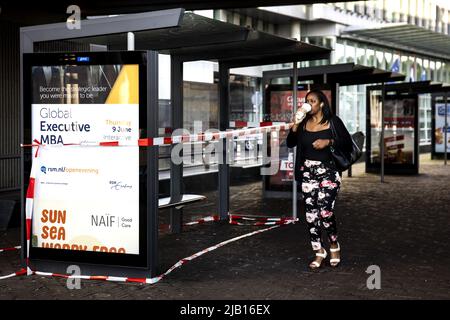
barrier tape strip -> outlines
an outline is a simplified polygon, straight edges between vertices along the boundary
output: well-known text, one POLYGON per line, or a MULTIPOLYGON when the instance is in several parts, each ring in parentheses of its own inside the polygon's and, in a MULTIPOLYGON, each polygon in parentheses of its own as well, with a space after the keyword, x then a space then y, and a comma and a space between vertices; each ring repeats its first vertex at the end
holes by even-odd
MULTIPOLYGON (((284 122, 272 122, 268 121, 262 122, 253 122, 241 121, 237 120, 235 121, 230 121, 229 126, 231 128, 235 128, 252 127, 256 128, 258 127, 262 127, 276 125, 284 124, 284 122)), ((166 127, 162 128, 158 128, 158 133, 159 135, 170 134, 174 131, 173 128, 169 127, 166 127)))
POLYGON ((260 226, 277 225, 281 225, 286 223, 287 222, 296 222, 300 220, 298 218, 284 217, 252 216, 238 215, 234 214, 230 214, 229 217, 229 223, 235 225, 249 225, 260 226), (247 223, 249 222, 243 223, 236 220, 251 221, 257 221, 253 223, 247 223))
MULTIPOLYGON (((210 141, 247 135, 260 133, 264 133, 270 131, 289 130, 293 123, 280 123, 273 125, 269 125, 256 128, 246 129, 240 129, 216 132, 210 132, 194 134, 188 134, 170 137, 163 137, 143 138, 133 142, 111 141, 89 142, 71 143, 63 144, 63 146, 103 146, 107 147, 118 146, 133 146, 144 147, 170 145, 180 143, 189 143, 203 141, 210 141)), ((21 144, 21 147, 38 147, 42 145, 35 139, 34 144, 21 144)), ((268 122, 265 124, 272 124, 272 122, 268 122)))
POLYGON ((189 222, 184 224, 184 226, 187 226, 199 224, 203 224, 205 222, 214 221, 218 221, 220 220, 219 215, 214 215, 212 216, 211 216, 199 219, 200 220, 189 222))
POLYGON ((260 226, 264 226, 279 225, 283 225, 289 223, 294 223, 300 220, 298 218, 294 219, 290 218, 292 219, 287 219, 279 221, 260 222, 256 222, 251 224, 247 223, 244 223, 233 220, 229 220, 231 221, 229 223, 233 225, 240 225, 240 226, 244 225, 249 226, 247 225, 260 226))
MULTIPOLYGON (((215 215, 211 216, 205 217, 195 221, 188 222, 183 224, 183 226, 189 226, 193 225, 202 224, 206 222, 213 221, 219 221, 220 219, 218 215, 215 215)), ((167 230, 170 228, 170 224, 160 224, 159 226, 159 230, 167 230)))
POLYGON ((238 219, 257 221, 279 221, 293 219, 289 217, 280 217, 260 216, 255 216, 247 215, 249 216, 244 215, 230 214, 229 217, 232 220, 240 220, 238 219))
POLYGON ((13 273, 9 275, 4 276, 0 276, 0 280, 2 280, 18 276, 26 275, 27 274, 27 270, 24 268, 19 271, 14 273, 13 273))
MULTIPOLYGON (((243 225, 250 226, 248 225, 259 226, 266 226, 283 225, 287 223, 285 222, 280 222, 282 221, 274 222, 257 222, 252 224, 239 222, 235 221, 231 221, 230 224, 234 225, 245 226, 243 225)), ((297 219, 292 219, 294 220, 289 220, 289 222, 296 222, 299 220, 297 219)))
POLYGON ((1 252, 12 251, 17 251, 21 249, 21 246, 14 246, 16 247, 6 248, 0 248, 0 254, 1 252))
MULTIPOLYGON (((275 224, 283 224, 279 222, 289 221, 293 219, 291 218, 269 217, 257 217, 247 216, 241 215, 229 214, 230 224, 240 225, 245 225, 240 223, 231 223, 231 221, 239 219, 255 221, 256 220, 260 222, 268 222, 275 221, 279 223, 275 224)), ((220 219, 219 215, 208 216, 194 221, 188 222, 183 224, 183 226, 190 226, 200 224, 207 222, 215 221, 219 221, 220 219)), ((6 251, 17 251, 21 249, 21 245, 9 248, 0 248, 0 253, 6 251)), ((170 228, 170 224, 162 224, 159 229, 164 230, 170 228)), ((270 225, 268 224, 254 223, 257 225, 270 225)), ((299 221, 297 219, 293 221, 299 221)), ((250 224, 245 224, 246 225, 250 224)))
MULTIPOLYGON (((187 263, 207 253, 233 242, 280 227, 281 224, 252 232, 227 240, 198 252, 190 256, 181 259, 171 267, 164 273, 159 276, 151 278, 137 278, 123 277, 101 276, 75 275, 69 275, 36 271, 32 271, 28 267, 17 272, 6 276, 0 277, 1 280, 17 276, 34 274, 34 275, 54 277, 58 277, 68 279, 98 280, 117 282, 155 284, 161 280, 176 269, 181 267, 187 263)), ((286 221, 283 223, 285 225, 293 223, 293 221, 286 221)))
POLYGON ((247 127, 263 127, 281 125, 286 123, 283 122, 273 122, 269 121, 263 122, 255 122, 237 121, 230 121, 230 127, 236 128, 247 127))

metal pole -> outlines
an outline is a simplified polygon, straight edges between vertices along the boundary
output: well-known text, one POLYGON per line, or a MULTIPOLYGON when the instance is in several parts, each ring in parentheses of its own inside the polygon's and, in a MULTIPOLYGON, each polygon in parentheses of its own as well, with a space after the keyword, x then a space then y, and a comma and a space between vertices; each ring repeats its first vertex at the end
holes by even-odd
POLYGON ((447 156, 448 138, 447 134, 448 130, 448 121, 447 116, 448 118, 447 102, 448 96, 448 92, 446 91, 444 96, 445 102, 445 123, 444 140, 445 138, 444 145, 444 165, 447 165, 447 156))
MULTIPOLYGON (((151 148, 146 148, 147 158, 147 201, 147 213, 148 219, 146 228, 150 234, 147 235, 147 245, 149 257, 150 271, 152 277, 156 276, 159 271, 158 238, 158 196, 159 192, 158 167, 158 163, 159 147, 153 147, 151 148)), ((153 71, 158 69, 158 53, 155 51, 147 51, 147 58, 148 63, 147 80, 148 95, 147 106, 147 128, 148 136, 152 137, 156 137, 158 133, 158 71, 153 71)))
MULTIPOLYGON (((219 214, 220 220, 227 220, 230 208, 229 202, 230 196, 230 169, 227 152, 233 154, 233 142, 232 137, 230 143, 228 138, 223 138, 222 143, 222 149, 218 152, 222 152, 222 158, 219 164, 218 182, 219 202, 219 214)), ((220 131, 226 131, 229 127, 229 104, 230 100, 229 96, 230 92, 229 79, 229 66, 223 63, 219 63, 219 127, 220 131)))
MULTIPOLYGON (((171 55, 171 126, 173 130, 183 128, 183 61, 177 57, 171 55)), ((183 189, 182 185, 183 183, 183 163, 177 164, 170 160, 170 202, 177 202, 182 199, 183 189)), ((172 207, 170 210, 170 233, 180 233, 182 230, 183 208, 172 207)), ((170 148, 171 152, 174 146, 173 144, 170 148)), ((182 151, 180 151, 180 155, 182 155, 182 151)))
POLYGON ((133 32, 128 32, 127 35, 127 50, 130 51, 134 51, 135 49, 135 37, 133 32))
POLYGON ((384 180, 384 156, 385 152, 384 143, 384 131, 385 133, 384 126, 384 112, 385 92, 385 85, 383 82, 382 86, 382 90, 381 109, 381 128, 380 147, 380 152, 381 176, 381 181, 383 184, 384 180))
MULTIPOLYGON (((295 171, 296 151, 297 147, 293 147, 293 164, 294 164, 293 168, 294 172, 293 177, 294 177, 293 182, 293 191, 292 189, 293 195, 293 204, 292 202, 293 216, 292 214, 293 219, 296 219, 298 215, 297 208, 297 182, 295 176, 295 171)), ((293 115, 294 113, 295 115, 298 104, 297 100, 298 98, 297 92, 298 70, 297 63, 296 60, 293 64, 293 79, 292 83, 293 97, 293 115)))
MULTIPOLYGON (((23 148, 20 148, 20 189, 21 219, 21 264, 24 268, 27 264, 26 262, 27 254, 27 246, 26 223, 26 218, 24 213, 25 211, 25 200, 26 196, 25 183, 25 159, 26 153, 23 148)), ((24 118, 25 107, 24 102, 24 78, 23 53, 33 53, 33 42, 22 30, 20 33, 20 141, 25 143, 24 136, 24 125, 25 127, 24 118)))

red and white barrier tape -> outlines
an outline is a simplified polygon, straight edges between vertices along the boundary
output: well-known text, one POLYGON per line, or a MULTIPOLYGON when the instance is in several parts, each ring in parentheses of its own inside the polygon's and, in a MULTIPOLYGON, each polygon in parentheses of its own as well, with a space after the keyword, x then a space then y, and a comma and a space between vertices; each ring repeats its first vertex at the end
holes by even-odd
MULTIPOLYGON (((269 121, 259 122, 252 122, 236 120, 234 121, 230 121, 229 126, 231 128, 237 128, 250 127, 254 128, 272 126, 281 125, 286 123, 284 122, 273 122, 269 121)), ((165 127, 163 128, 158 128, 158 133, 159 135, 170 134, 174 131, 171 127, 165 127)))
MULTIPOLYGON (((291 123, 281 123, 279 124, 248 129, 239 129, 227 131, 215 132, 210 132, 194 134, 188 134, 170 137, 164 137, 144 138, 134 142, 111 141, 95 142, 86 142, 62 144, 66 146, 68 145, 75 146, 73 145, 84 146, 135 146, 144 147, 170 145, 180 143, 188 143, 202 141, 211 141, 226 138, 231 138, 235 137, 280 130, 289 130, 292 125, 291 123)), ((36 139, 34 144, 22 144, 21 147, 37 147, 41 145, 36 139)), ((60 144, 56 146, 61 146, 60 144)))
POLYGON ((13 273, 9 275, 4 276, 0 276, 0 280, 2 280, 18 276, 26 275, 27 274, 27 270, 24 268, 19 271, 14 273, 13 273))
POLYGON ((218 215, 214 215, 212 216, 211 216, 199 219, 200 220, 189 222, 184 224, 184 226, 196 225, 197 224, 202 224, 206 222, 215 221, 219 221, 220 219, 218 215))
POLYGON ((0 248, 0 254, 1 252, 10 251, 17 251, 21 249, 21 246, 14 246, 16 247, 6 248, 0 248))
MULTIPOLYGON (((28 268, 7 276, 0 277, 1 280, 17 276, 34 274, 41 276, 59 277, 67 279, 99 280, 115 282, 130 282, 150 284, 154 284, 158 282, 176 269, 181 267, 187 263, 207 253, 215 250, 230 243, 258 234, 280 227, 282 225, 276 225, 268 228, 256 231, 233 238, 222 242, 218 244, 205 249, 190 256, 183 258, 176 263, 164 273, 159 276, 151 278, 136 278, 122 277, 100 276, 74 275, 68 275, 44 272, 36 271, 32 271, 28 268)), ((287 225, 293 223, 293 221, 285 221, 283 224, 287 225)))
POLYGON ((282 225, 288 223, 294 223, 298 221, 298 218, 282 217, 265 217, 249 216, 230 214, 229 217, 229 223, 235 225, 250 225, 259 226, 278 225, 282 225), (236 220, 253 221, 257 221, 253 223, 247 223, 239 222, 236 220))
POLYGON ((269 221, 278 221, 289 220, 293 218, 285 217, 281 217, 261 216, 243 215, 233 214, 229 214, 229 219, 232 220, 237 220, 241 219, 243 220, 262 221, 266 222, 269 221))
MULTIPOLYGON (((219 221, 220 219, 218 215, 215 215, 211 216, 205 217, 195 221, 188 222, 183 224, 183 226, 189 226, 193 225, 202 224, 206 222, 213 221, 219 221)), ((170 224, 160 224, 159 227, 160 230, 167 230, 170 228, 170 224)))
POLYGON ((230 224, 235 225, 243 225, 264 226, 283 225, 289 223, 294 223, 298 221, 298 219, 285 219, 287 220, 277 221, 262 222, 260 221, 252 223, 244 223, 233 220, 230 221, 230 224))
POLYGON ((252 127, 256 127, 254 128, 261 127, 265 127, 276 126, 286 124, 283 122, 273 122, 269 121, 263 122, 256 122, 238 121, 230 121, 229 127, 233 128, 252 127))

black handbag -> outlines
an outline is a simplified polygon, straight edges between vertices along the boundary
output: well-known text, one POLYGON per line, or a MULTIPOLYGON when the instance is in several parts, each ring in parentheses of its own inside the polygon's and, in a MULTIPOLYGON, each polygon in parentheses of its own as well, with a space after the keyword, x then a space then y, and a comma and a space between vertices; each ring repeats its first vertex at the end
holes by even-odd
MULTIPOLYGON (((331 156, 332 154, 333 161, 338 171, 345 171, 353 164, 362 156, 362 150, 364 142, 365 137, 363 132, 359 131, 351 135, 352 145, 352 149, 349 153, 336 148, 334 146, 330 146, 331 156)), ((336 130, 334 126, 333 121, 330 121, 330 126, 332 133, 333 139, 334 141, 339 140, 336 130)))

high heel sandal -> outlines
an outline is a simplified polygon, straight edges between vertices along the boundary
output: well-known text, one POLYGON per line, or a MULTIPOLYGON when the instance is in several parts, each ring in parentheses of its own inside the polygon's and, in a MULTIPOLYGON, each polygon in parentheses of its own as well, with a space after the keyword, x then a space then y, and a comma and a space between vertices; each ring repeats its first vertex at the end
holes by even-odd
POLYGON ((330 248, 330 265, 333 267, 337 267, 339 265, 340 261, 340 255, 339 253, 339 258, 331 258, 333 252, 334 253, 339 252, 340 254, 340 247, 339 243, 337 243, 338 247, 336 248, 330 248))
POLYGON ((315 253, 316 257, 320 257, 322 258, 319 263, 317 260, 317 258, 309 264, 309 268, 312 269, 316 269, 321 267, 323 262, 327 256, 327 252, 326 250, 322 248, 323 250, 323 252, 318 251, 318 252, 315 253))

